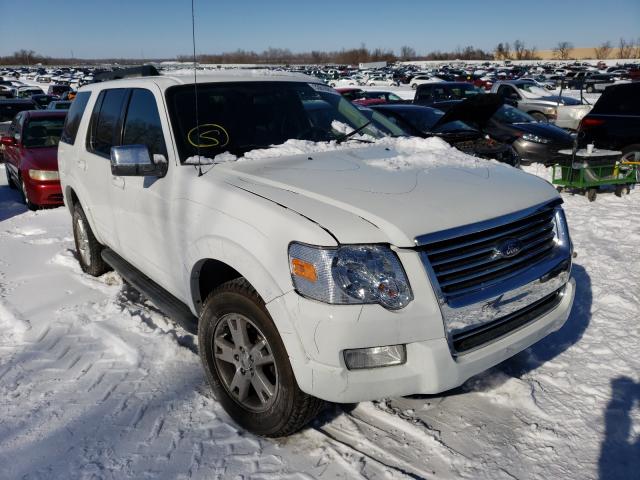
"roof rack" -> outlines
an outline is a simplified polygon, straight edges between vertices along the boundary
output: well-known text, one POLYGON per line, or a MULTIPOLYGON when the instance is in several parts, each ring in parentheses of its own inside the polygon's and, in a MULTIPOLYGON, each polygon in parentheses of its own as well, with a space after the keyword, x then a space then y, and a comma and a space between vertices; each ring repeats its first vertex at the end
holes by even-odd
POLYGON ((160 75, 159 71, 152 65, 143 65, 135 67, 114 69, 114 70, 97 74, 94 78, 94 82, 100 82, 119 79, 139 77, 156 76, 160 75))

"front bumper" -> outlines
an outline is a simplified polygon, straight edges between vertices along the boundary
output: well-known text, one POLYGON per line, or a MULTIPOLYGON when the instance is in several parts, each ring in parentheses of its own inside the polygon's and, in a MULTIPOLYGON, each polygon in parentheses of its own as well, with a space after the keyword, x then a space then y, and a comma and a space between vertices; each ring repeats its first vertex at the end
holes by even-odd
POLYGON ((63 205, 63 197, 60 181, 35 181, 29 178, 24 180, 29 200, 36 205, 41 206, 56 206, 63 205))
POLYGON ((566 156, 558 154, 558 150, 572 148, 572 144, 564 145, 560 145, 551 143, 547 144, 543 144, 529 141, 520 138, 513 143, 513 147, 521 158, 521 162, 526 164, 531 163, 542 163, 546 165, 551 165, 559 162, 564 158, 566 161, 566 156))
MULTIPOLYGON (((303 391, 327 401, 347 403, 414 394, 436 394, 459 386, 471 377, 488 369, 520 352, 563 326, 570 314, 575 294, 575 281, 571 278, 562 292, 560 302, 550 311, 520 328, 506 335, 467 353, 453 357, 440 320, 440 327, 433 328, 438 334, 436 338, 424 339, 430 336, 423 328, 435 327, 431 311, 420 318, 415 310, 404 315, 388 311, 376 306, 331 306, 305 299, 292 291, 267 305, 272 314, 294 314, 297 334, 304 347, 305 357, 290 355, 298 384, 303 391), (347 370, 342 357, 343 349, 388 345, 406 343, 407 361, 404 365, 362 370, 347 370)), ((287 332, 282 340, 291 339, 293 332, 287 332)))

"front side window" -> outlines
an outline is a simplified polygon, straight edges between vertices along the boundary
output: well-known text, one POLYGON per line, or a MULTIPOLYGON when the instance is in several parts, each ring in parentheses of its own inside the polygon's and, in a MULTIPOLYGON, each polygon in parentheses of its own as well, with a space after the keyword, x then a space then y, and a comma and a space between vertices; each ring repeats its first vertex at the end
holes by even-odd
POLYGON ((23 130, 23 137, 22 141, 25 148, 54 147, 58 145, 63 128, 64 122, 64 117, 56 118, 33 118, 28 121, 23 130))
POLYGON ((155 98, 151 91, 144 89, 133 89, 129 103, 124 124, 122 144, 127 145, 143 144, 147 146, 151 155, 160 154, 166 157, 167 153, 159 114, 155 98))
MULTIPOLYGON (((336 140, 368 123, 368 119, 347 100, 326 85, 297 82, 227 82, 198 85, 197 95, 198 105, 196 117, 194 86, 190 85, 172 87, 167 90, 167 102, 181 162, 197 154, 212 158, 221 153, 228 152, 241 156, 249 150, 282 144, 291 138, 318 142, 336 140)), ((380 138, 386 135, 372 124, 362 129, 361 134, 370 138, 380 138)))
POLYGON ((110 158, 110 151, 112 146, 119 144, 118 127, 120 123, 120 118, 127 91, 126 89, 110 89, 102 91, 94 109, 94 115, 90 132, 90 141, 88 146, 89 150, 99 155, 110 158))

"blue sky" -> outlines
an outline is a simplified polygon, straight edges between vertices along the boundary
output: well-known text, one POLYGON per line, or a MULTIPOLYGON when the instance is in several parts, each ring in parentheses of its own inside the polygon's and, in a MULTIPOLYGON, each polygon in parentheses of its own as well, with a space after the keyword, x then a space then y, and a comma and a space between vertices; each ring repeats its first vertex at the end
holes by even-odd
MULTIPOLYGON (((618 0, 611 2, 600 0, 541 0, 525 1, 463 0, 413 1, 391 0, 344 1, 326 0, 311 2, 300 0, 195 0, 197 48, 199 53, 215 53, 240 49, 261 51, 269 47, 288 48, 294 51, 327 50, 356 47, 363 43, 370 48, 382 47, 398 51, 402 45, 410 45, 420 53, 436 50, 451 50, 468 45, 490 50, 500 41, 524 40, 526 44, 540 49, 553 48, 558 41, 568 40, 576 46, 596 46, 607 39, 616 44, 621 36, 630 39, 640 37, 640 0, 618 0)), ((110 57, 137 58, 171 57, 191 53, 191 0, 64 0, 60 3, 49 0, 0 0, 0 56, 22 48, 31 49, 43 55, 88 58, 110 57)))

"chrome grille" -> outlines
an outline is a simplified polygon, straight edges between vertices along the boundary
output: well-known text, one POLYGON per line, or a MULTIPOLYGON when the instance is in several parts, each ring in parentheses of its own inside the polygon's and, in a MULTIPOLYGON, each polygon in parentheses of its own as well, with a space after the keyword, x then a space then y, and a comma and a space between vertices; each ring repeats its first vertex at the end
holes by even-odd
POLYGON ((441 292, 445 299, 469 294, 500 283, 550 256, 556 244, 555 207, 558 203, 552 202, 525 216, 515 219, 510 217, 502 223, 498 221, 478 230, 468 229, 464 232, 454 232, 450 235, 445 234, 443 239, 438 238, 418 247, 426 255, 441 292), (503 242, 515 239, 519 242, 520 252, 508 258, 497 253, 499 245, 503 242))

